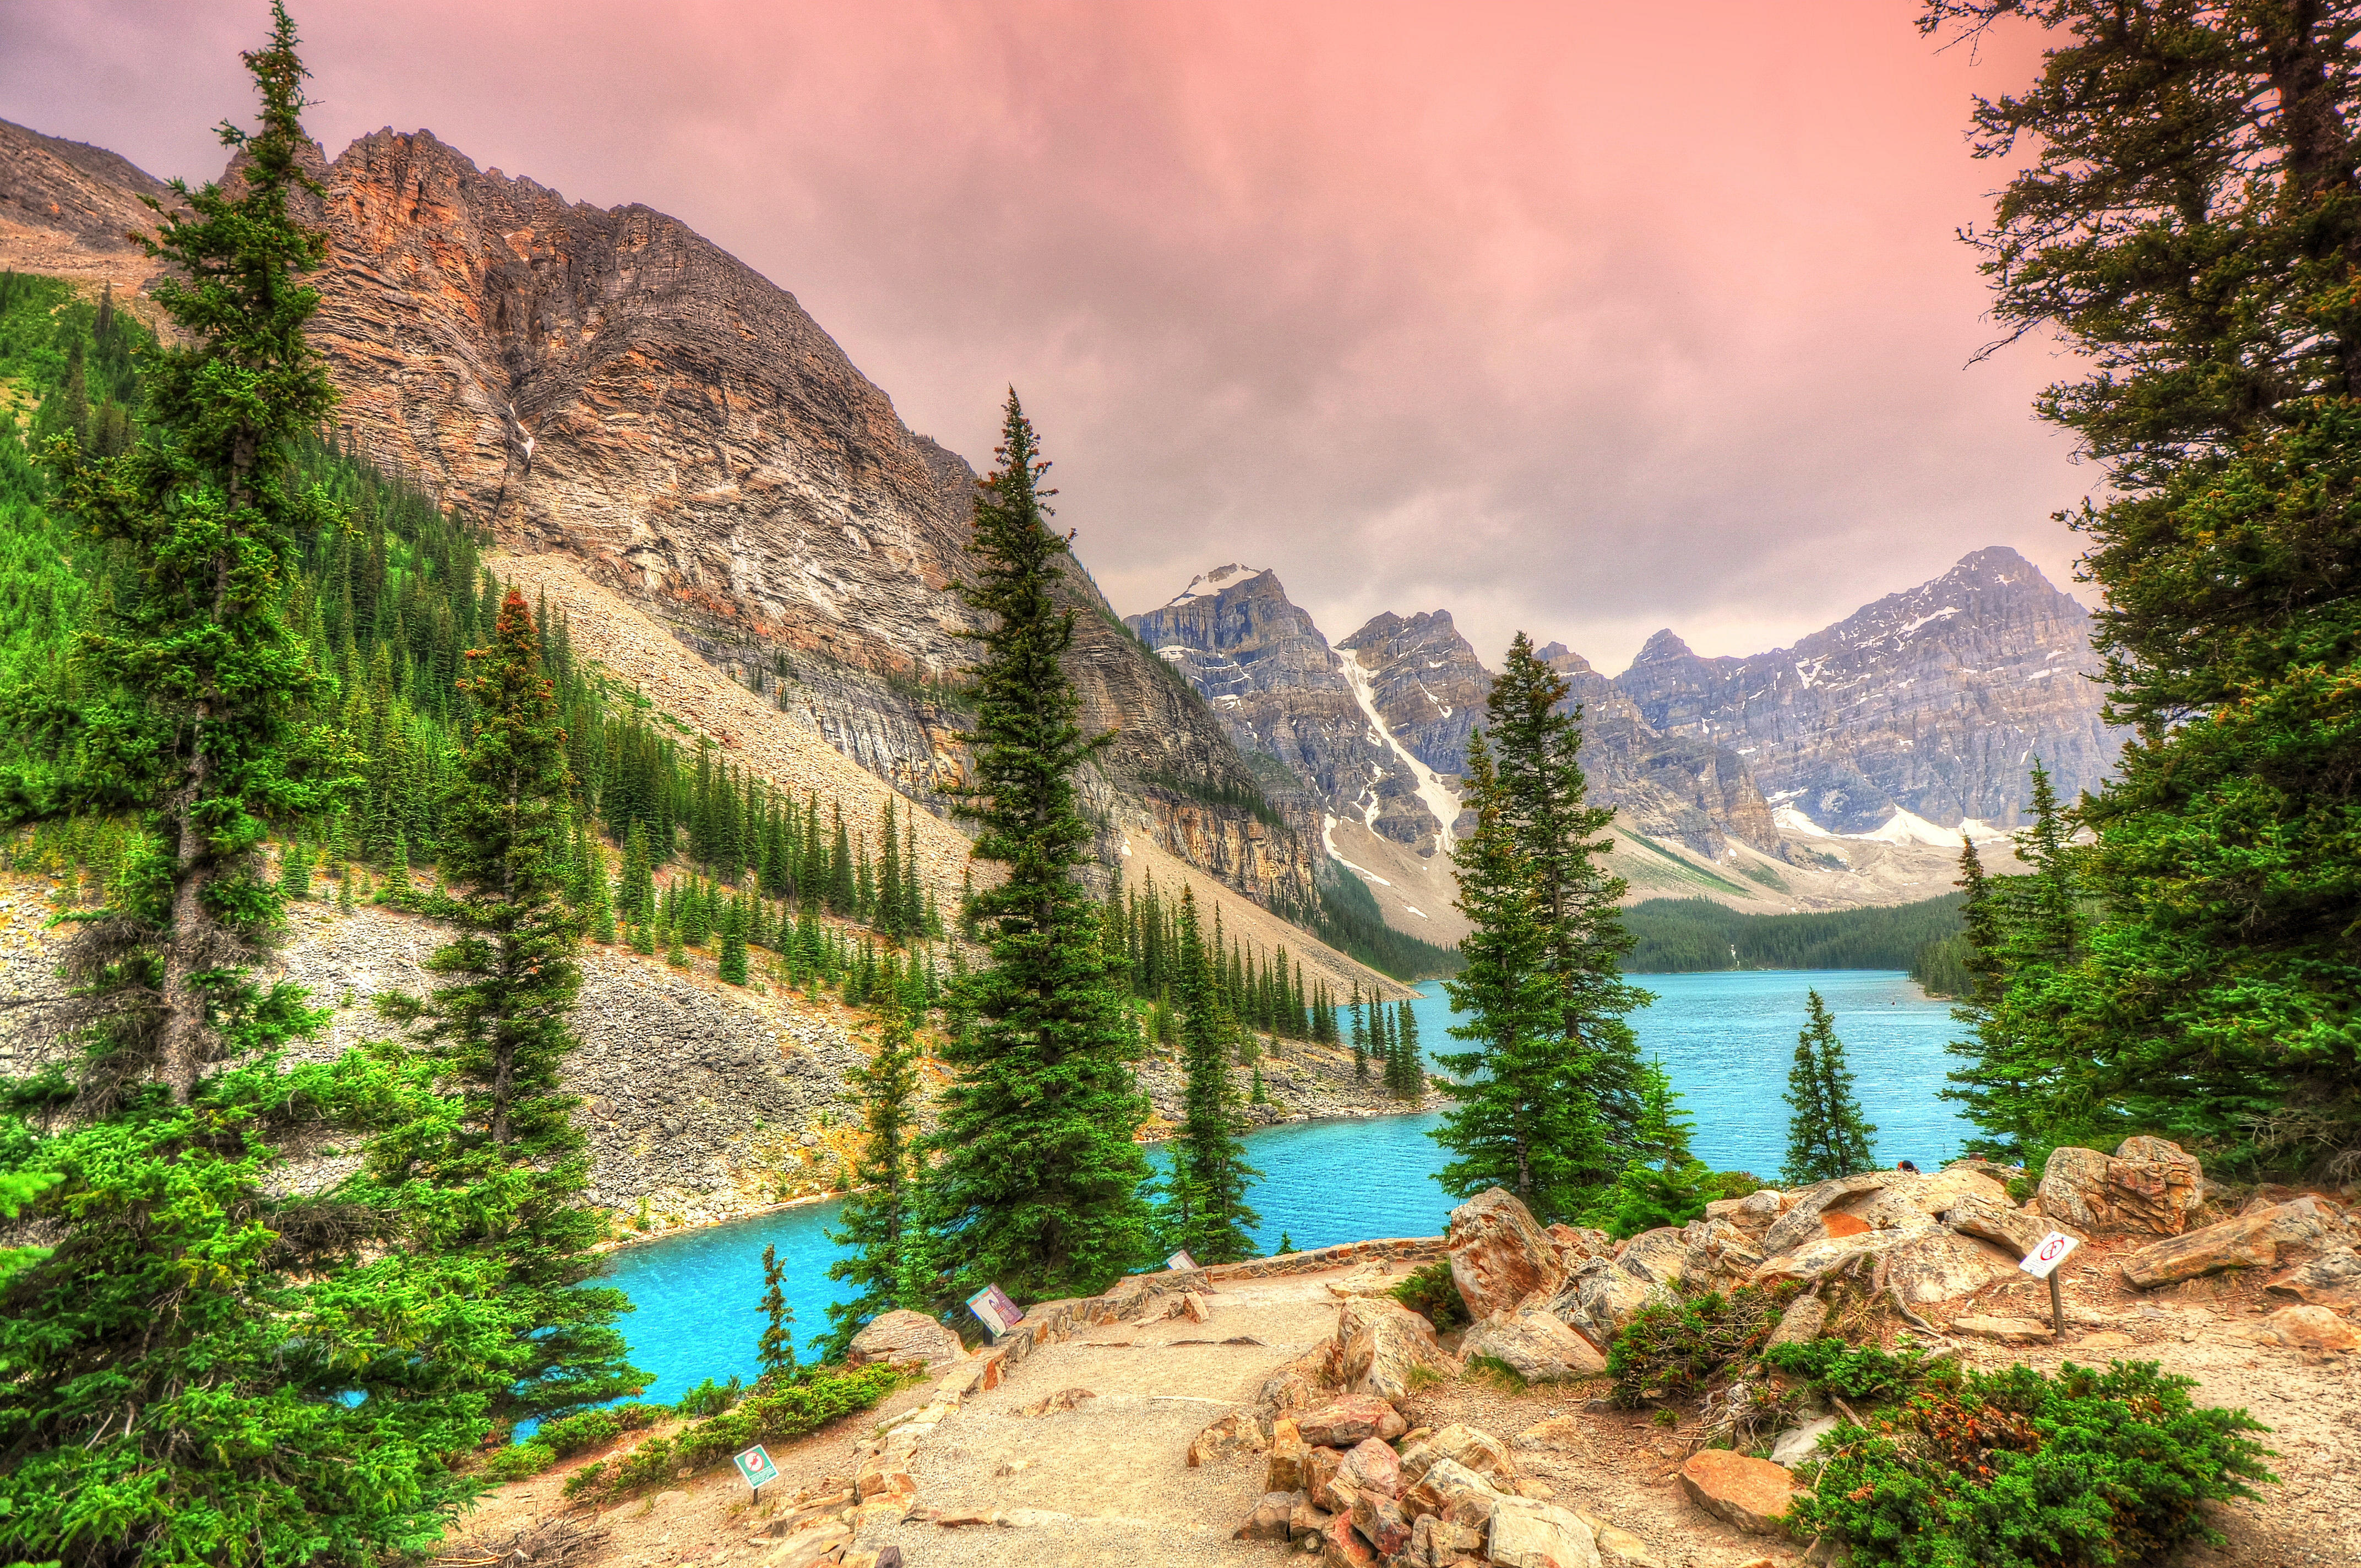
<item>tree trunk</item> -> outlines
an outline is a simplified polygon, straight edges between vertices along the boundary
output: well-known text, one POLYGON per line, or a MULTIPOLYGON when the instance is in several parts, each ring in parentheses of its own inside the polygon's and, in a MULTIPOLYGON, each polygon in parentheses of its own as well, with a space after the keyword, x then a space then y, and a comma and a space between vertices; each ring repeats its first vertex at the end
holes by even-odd
POLYGON ((178 831, 175 850, 170 937, 166 948, 163 1000, 165 1014, 159 1044, 159 1070, 176 1104, 186 1105, 192 1098, 203 1055, 205 995, 194 978, 205 966, 203 890, 209 879, 207 849, 196 813, 211 767, 203 746, 208 705, 200 703, 196 729, 197 741, 189 778, 177 801, 178 831))

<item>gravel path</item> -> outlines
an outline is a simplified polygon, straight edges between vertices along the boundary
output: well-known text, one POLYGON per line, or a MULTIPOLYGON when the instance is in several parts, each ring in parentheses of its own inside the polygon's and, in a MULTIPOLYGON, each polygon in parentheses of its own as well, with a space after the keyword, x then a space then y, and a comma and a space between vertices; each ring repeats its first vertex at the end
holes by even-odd
POLYGON ((940 1426, 915 1458, 919 1506, 939 1517, 995 1513, 1004 1522, 951 1528, 917 1518, 863 1537, 863 1546, 899 1543, 911 1568, 963 1568, 984 1564, 1103 1565, 1133 1560, 1144 1552, 1174 1565, 1270 1563, 1282 1555, 1272 1546, 1235 1542, 1229 1536, 1260 1494, 1266 1462, 1257 1453, 1192 1470, 1185 1464, 1188 1446, 1205 1426, 1247 1403, 1269 1372, 1334 1334, 1339 1300, 1325 1289, 1334 1272, 1238 1283, 1208 1299, 1210 1322, 1180 1320, 1103 1327, 1033 1353, 1000 1387, 973 1397, 940 1426), (1028 1416, 1024 1408, 1071 1387, 1093 1395, 1069 1410, 1028 1416), (1190 1343, 1242 1337, 1258 1344, 1190 1343))

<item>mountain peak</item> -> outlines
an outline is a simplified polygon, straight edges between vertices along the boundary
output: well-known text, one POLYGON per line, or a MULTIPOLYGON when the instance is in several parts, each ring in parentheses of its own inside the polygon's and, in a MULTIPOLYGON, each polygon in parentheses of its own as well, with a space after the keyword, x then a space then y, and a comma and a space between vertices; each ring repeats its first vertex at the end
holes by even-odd
POLYGON ((1685 641, 1667 627, 1652 635, 1633 660, 1634 667, 1642 663, 1696 657, 1694 652, 1685 641))
POLYGON ((1535 655, 1543 664, 1560 674, 1569 674, 1590 671, 1593 667, 1587 659, 1573 652, 1563 642, 1554 641, 1537 650, 1535 655))
POLYGON ((1228 589, 1262 577, 1271 577, 1273 587, 1278 587, 1277 579, 1269 568, 1252 568, 1235 562, 1215 567, 1193 576, 1182 591, 1167 603, 1164 609, 1182 605, 1202 598, 1215 596, 1228 589))

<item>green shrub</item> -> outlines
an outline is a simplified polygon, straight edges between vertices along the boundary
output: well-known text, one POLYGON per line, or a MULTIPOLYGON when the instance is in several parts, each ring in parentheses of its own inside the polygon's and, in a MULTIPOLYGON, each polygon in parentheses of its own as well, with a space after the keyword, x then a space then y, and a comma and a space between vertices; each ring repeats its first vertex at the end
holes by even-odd
POLYGON ((1873 1344, 1856 1347, 1832 1336, 1773 1346, 1763 1352, 1763 1362, 1777 1370, 1806 1380, 1820 1392, 1852 1401, 1890 1402, 1900 1398, 1916 1387, 1929 1369, 1922 1352, 1915 1345, 1905 1346, 1900 1354, 1893 1354, 1873 1344))
POLYGON ((652 1438, 612 1461, 587 1466, 566 1480, 565 1497, 610 1501, 672 1478, 679 1466, 699 1467, 760 1442, 805 1435, 842 1416, 873 1407, 903 1385, 907 1376, 882 1364, 851 1371, 816 1373, 802 1382, 746 1397, 732 1407, 667 1438, 652 1438))
POLYGON ((1747 1198, 1773 1184, 1763 1181, 1752 1173, 1744 1171, 1723 1171, 1713 1173, 1708 1182, 1711 1197, 1716 1201, 1747 1198))
POLYGON ((2102 1568, 2147 1562, 2191 1537, 2219 1542, 2200 1511, 2204 1501, 2256 1497, 2248 1483, 2276 1480, 2262 1464, 2271 1451, 2243 1434, 2268 1431, 2244 1411, 2196 1408, 2187 1395, 2194 1380, 2161 1375, 2156 1363, 2117 1363, 2104 1372, 2067 1364, 2054 1379, 2022 1365, 1986 1375, 1937 1363, 1927 1374, 1924 1389, 1872 1431, 1848 1423, 1823 1440, 1811 1491, 1800 1493, 1788 1519, 1797 1536, 1826 1535, 1844 1544, 1856 1564, 1901 1564, 1907 1568, 2102 1568))
POLYGON ((669 1408, 633 1402, 588 1409, 543 1422, 529 1439, 499 1451, 486 1463, 486 1471, 498 1484, 528 1478, 573 1455, 603 1445, 625 1432, 643 1429, 674 1413, 669 1408))
POLYGON ((1761 1351, 1786 1308, 1802 1288, 1795 1281, 1780 1280, 1767 1286, 1743 1286, 1725 1296, 1680 1282, 1674 1300, 1644 1306, 1612 1341, 1607 1371, 1615 1380, 1613 1399, 1626 1409, 1658 1400, 1686 1398, 1711 1387, 1761 1351))
POLYGON ((1472 1319, 1454 1278, 1448 1259, 1437 1261, 1418 1269, 1389 1291, 1393 1299, 1427 1318, 1438 1333, 1465 1325, 1472 1319))
POLYGON ((673 1407, 674 1412, 685 1419, 696 1419, 719 1415, 738 1402, 743 1393, 742 1379, 733 1375, 725 1386, 708 1377, 683 1396, 673 1407))

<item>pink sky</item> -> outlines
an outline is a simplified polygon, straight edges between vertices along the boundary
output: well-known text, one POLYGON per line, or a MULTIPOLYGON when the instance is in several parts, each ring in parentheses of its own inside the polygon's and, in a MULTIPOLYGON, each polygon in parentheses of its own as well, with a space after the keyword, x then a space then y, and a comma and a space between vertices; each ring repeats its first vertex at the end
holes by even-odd
MULTIPOLYGON (((2028 411, 2036 389, 2075 367, 2039 344, 1966 365, 1989 335, 1983 283, 1953 230, 1983 220, 2003 170, 1970 159, 1962 136, 1970 92, 2015 88, 2032 71, 2032 38, 1939 53, 1916 35, 1905 0, 1686 5, 775 4, 296 0, 318 104, 309 123, 332 153, 368 129, 427 127, 476 159, 602 205, 639 201, 677 215, 792 291, 917 428, 986 463, 1004 386, 1015 382, 1042 431, 1082 554, 1122 611, 1162 602, 1199 569, 1235 559, 1272 567, 1335 639, 1377 611, 1450 609, 1489 663, 1520 627, 1617 670, 1652 630, 1669 624, 1708 654, 1776 646, 1990 543, 2015 544, 2064 587, 2076 541, 2050 518, 2099 483, 2028 411)), ((258 0, 52 0, 0 13, 0 117, 113 148, 159 175, 219 170, 206 126, 250 105, 235 57, 265 26, 258 0)))

